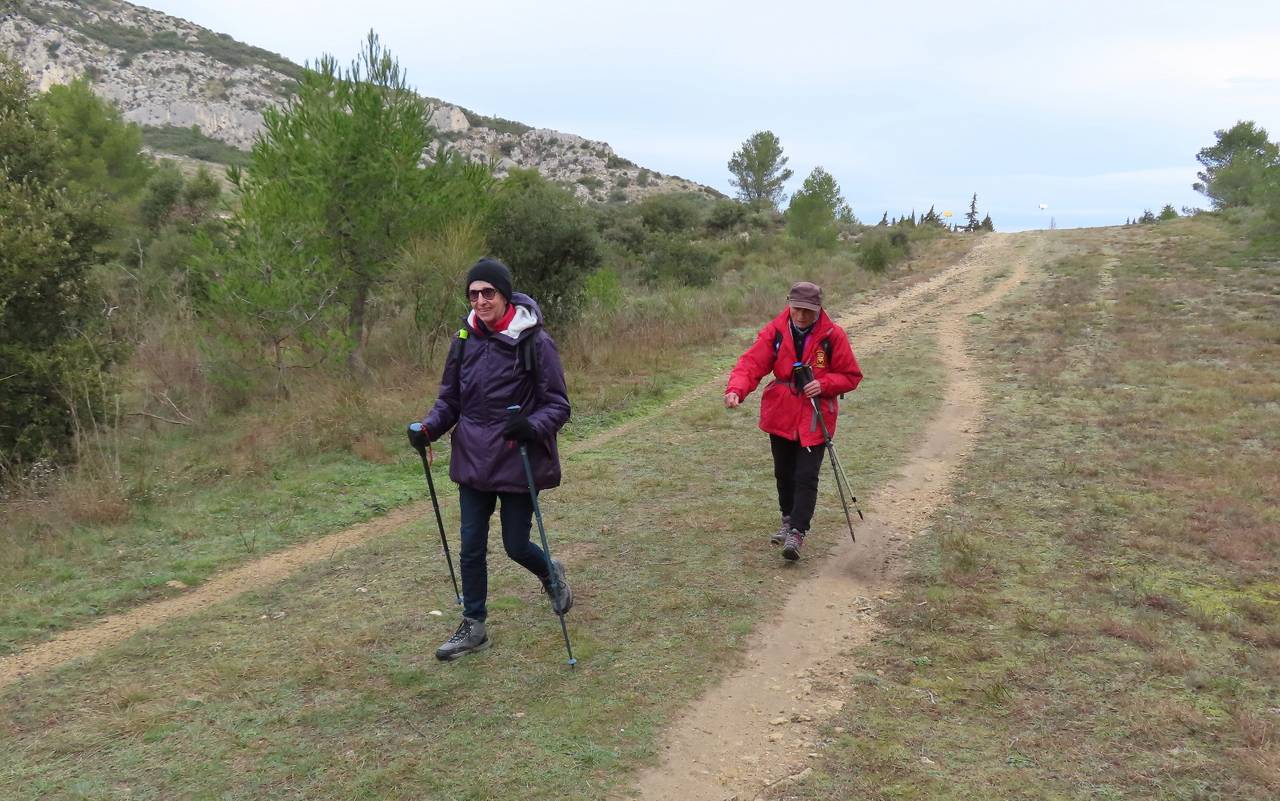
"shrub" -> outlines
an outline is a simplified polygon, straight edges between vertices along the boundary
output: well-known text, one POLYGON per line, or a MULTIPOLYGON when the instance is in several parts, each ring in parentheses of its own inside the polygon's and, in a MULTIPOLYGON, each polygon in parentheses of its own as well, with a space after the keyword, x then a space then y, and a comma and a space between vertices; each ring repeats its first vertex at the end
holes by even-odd
POLYGON ((745 222, 747 215, 747 207, 741 203, 728 199, 720 199, 715 201, 707 215, 706 226, 708 230, 718 233, 725 233, 733 230, 745 222))
POLYGON ((838 236, 835 218, 831 211, 820 197, 810 194, 797 193, 792 199, 786 215, 788 233, 796 240, 811 247, 825 248, 834 246, 838 236))
POLYGON ((598 228, 601 235, 606 241, 632 253, 643 253, 648 235, 640 217, 636 206, 617 206, 599 209, 598 228))
POLYGON ((747 206, 748 211, 744 221, 748 228, 763 232, 775 231, 780 228, 783 221, 782 215, 775 209, 764 204, 752 204, 747 206))
POLYGON ((507 134, 521 136, 528 131, 533 130, 531 126, 520 122, 494 116, 481 115, 463 107, 463 113, 471 126, 487 128, 501 134, 507 134))
POLYGON ((677 233, 691 230, 701 225, 704 214, 704 201, 701 196, 690 193, 666 193, 647 197, 639 205, 639 213, 646 228, 653 232, 666 233, 677 233))
POLYGON ((650 284, 673 283, 690 286, 708 286, 717 276, 718 255, 707 246, 691 241, 679 235, 656 235, 650 238, 649 249, 645 256, 643 270, 643 279, 650 284))
POLYGON ((858 261, 867 270, 877 273, 882 272, 908 254, 909 242, 906 232, 895 231, 887 235, 878 230, 865 233, 858 255, 858 261))
POLYGON ((149 146, 158 151, 188 156, 195 159, 227 165, 246 165, 249 160, 249 154, 223 142, 206 135, 196 126, 185 128, 173 126, 143 126, 143 141, 149 146))
POLYGON ((604 312, 613 312, 621 306, 622 296, 621 282, 617 272, 609 268, 601 268, 589 275, 585 282, 585 302, 587 306, 595 311, 604 312))
POLYGON ((500 186, 489 219, 488 239, 493 255, 507 263, 513 271, 517 288, 530 294, 540 303, 551 326, 568 323, 577 313, 583 290, 583 278, 600 264, 599 244, 590 212, 567 191, 547 181, 534 170, 513 170, 500 186))
POLYGON ((140 214, 145 225, 153 231, 157 230, 169 220, 171 214, 177 205, 183 189, 184 181, 182 174, 176 166, 166 163, 156 171, 148 182, 140 204, 140 214))

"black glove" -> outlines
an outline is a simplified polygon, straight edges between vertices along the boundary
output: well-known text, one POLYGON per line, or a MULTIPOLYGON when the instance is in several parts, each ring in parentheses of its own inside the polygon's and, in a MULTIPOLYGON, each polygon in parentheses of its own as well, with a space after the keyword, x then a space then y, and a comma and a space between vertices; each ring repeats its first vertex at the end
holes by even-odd
POLYGON ((420 452, 424 451, 430 444, 430 439, 427 429, 420 423, 415 422, 408 425, 407 430, 408 439, 412 447, 416 450, 420 452))
POLYGON ((504 426, 503 433, 504 439, 522 442, 532 442, 539 438, 538 433, 525 415, 518 415, 509 418, 504 426))

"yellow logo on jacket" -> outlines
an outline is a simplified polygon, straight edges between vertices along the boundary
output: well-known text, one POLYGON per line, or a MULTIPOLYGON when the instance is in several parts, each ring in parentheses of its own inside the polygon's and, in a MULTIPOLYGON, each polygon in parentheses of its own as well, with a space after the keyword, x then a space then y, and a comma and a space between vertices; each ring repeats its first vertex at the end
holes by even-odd
POLYGON ((815 368, 825 369, 827 367, 826 354, 823 349, 819 348, 815 355, 815 360, 814 364, 815 368))

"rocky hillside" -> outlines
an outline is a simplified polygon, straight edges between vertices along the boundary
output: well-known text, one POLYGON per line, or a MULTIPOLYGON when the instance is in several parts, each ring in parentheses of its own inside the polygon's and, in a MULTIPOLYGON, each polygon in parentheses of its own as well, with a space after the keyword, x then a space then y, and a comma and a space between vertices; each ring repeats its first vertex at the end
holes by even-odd
MULTIPOLYGON (((100 95, 117 103, 126 118, 143 126, 148 144, 157 152, 224 164, 242 161, 262 123, 262 110, 285 100, 302 68, 282 57, 165 14, 116 0, 17 0, 17 10, 0 18, 0 51, 17 60, 40 90, 86 75, 100 95)), ((457 149, 471 159, 492 163, 500 176, 513 167, 532 167, 573 189, 582 200, 632 200, 658 191, 692 191, 717 194, 713 189, 640 167, 620 156, 605 142, 483 115, 434 98, 425 98, 425 111, 438 134, 438 144, 457 149)))

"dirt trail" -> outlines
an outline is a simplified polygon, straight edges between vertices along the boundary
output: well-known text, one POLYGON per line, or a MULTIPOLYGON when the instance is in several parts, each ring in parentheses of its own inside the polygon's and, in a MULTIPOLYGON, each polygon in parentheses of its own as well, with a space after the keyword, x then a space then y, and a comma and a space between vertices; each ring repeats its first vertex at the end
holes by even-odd
POLYGON ((1045 244, 1043 236, 991 236, 954 267, 885 306, 867 308, 840 320, 851 330, 881 322, 853 341, 860 358, 882 347, 901 331, 895 320, 916 322, 935 321, 939 349, 948 377, 941 411, 928 423, 922 440, 896 478, 866 500, 867 522, 858 527, 856 545, 845 538, 824 557, 816 575, 798 584, 773 622, 752 637, 745 665, 703 696, 668 731, 661 763, 640 775, 628 798, 692 801, 745 801, 774 793, 803 774, 818 735, 818 724, 843 706, 850 663, 848 652, 870 638, 878 598, 888 597, 899 551, 947 500, 957 468, 968 455, 982 423, 983 392, 965 343, 966 317, 993 305, 1026 279, 1045 244), (991 280, 1006 270, 1009 275, 990 287, 991 280))
MULTIPOLYGON (((251 590, 278 583, 311 564, 322 561, 423 518, 430 513, 429 503, 421 502, 400 508, 382 517, 250 562, 220 575, 179 596, 155 602, 105 618, 93 624, 57 635, 54 639, 0 659, 0 690, 32 674, 52 669, 174 619, 188 616, 251 590)), ((910 328, 917 327, 972 281, 976 266, 993 260, 981 254, 1007 248, 1001 237, 989 237, 960 262, 888 298, 869 298, 839 321, 850 334, 859 355, 875 349, 910 328)), ((600 447, 660 415, 690 404, 723 386, 723 376, 714 377, 651 414, 628 422, 561 449, 565 458, 600 447)))

